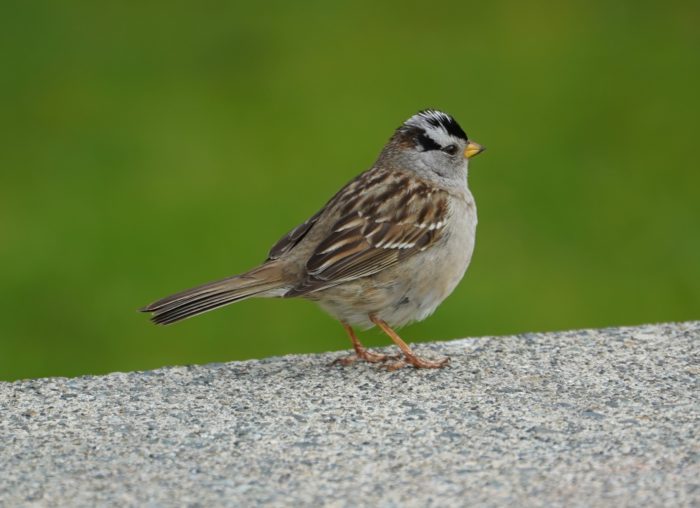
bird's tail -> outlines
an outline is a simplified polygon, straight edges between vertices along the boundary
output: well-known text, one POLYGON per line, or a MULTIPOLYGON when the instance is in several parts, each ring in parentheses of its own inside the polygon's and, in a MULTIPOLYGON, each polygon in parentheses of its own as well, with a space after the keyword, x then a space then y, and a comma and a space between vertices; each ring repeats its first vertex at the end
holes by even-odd
POLYGON ((273 262, 262 265, 248 272, 186 290, 159 300, 139 310, 152 313, 151 319, 154 323, 166 325, 213 310, 220 307, 254 296, 278 296, 273 293, 275 289, 283 290, 284 284, 282 280, 280 267, 273 262))

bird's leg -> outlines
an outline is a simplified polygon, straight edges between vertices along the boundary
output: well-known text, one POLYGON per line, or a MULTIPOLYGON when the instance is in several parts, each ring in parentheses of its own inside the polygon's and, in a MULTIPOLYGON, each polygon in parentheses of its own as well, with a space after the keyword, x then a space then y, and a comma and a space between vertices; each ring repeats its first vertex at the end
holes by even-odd
POLYGON ((416 368, 444 368, 450 361, 448 357, 435 361, 422 358, 416 355, 411 349, 391 327, 385 322, 374 315, 370 315, 369 319, 385 332, 401 350, 406 359, 387 366, 391 370, 395 370, 401 368, 407 363, 411 364, 416 368))
POLYGON ((383 354, 375 353, 368 350, 362 345, 351 326, 344 322, 341 323, 349 336, 356 354, 336 359, 333 364, 349 365, 358 360, 362 360, 371 363, 378 363, 383 362, 397 358, 398 357, 383 354))

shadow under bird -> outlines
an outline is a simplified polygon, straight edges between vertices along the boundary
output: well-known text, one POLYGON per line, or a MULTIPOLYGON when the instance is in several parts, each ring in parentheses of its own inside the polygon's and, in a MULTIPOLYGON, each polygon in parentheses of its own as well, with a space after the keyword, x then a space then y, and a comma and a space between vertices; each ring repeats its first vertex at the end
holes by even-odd
POLYGON ((299 297, 314 301, 342 323, 352 342, 355 354, 338 360, 344 366, 360 360, 374 363, 382 362, 391 370, 410 364, 417 368, 442 368, 450 359, 431 360, 417 356, 393 329, 428 317, 455 288, 469 265, 474 247, 477 216, 475 202, 467 184, 468 160, 483 151, 483 147, 472 141, 450 115, 436 110, 424 110, 411 117, 398 128, 383 149, 374 165, 344 186, 314 215, 288 233, 273 246, 263 264, 244 273, 189 289, 157 301, 140 310, 151 313, 156 324, 170 324, 251 297, 299 297), (376 325, 384 331, 401 350, 402 355, 385 355, 367 350, 359 341, 352 326, 369 328, 376 325))

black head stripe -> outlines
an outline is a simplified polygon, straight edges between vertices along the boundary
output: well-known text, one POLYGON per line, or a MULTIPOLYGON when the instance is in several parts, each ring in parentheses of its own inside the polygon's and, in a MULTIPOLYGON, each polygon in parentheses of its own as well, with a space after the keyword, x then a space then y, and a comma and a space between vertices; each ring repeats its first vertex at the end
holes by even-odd
POLYGON ((417 141, 423 149, 423 151, 434 150, 438 150, 442 148, 441 146, 430 137, 422 129, 417 132, 416 137, 417 141))
POLYGON ((428 123, 433 126, 436 127, 440 127, 441 125, 440 120, 437 118, 433 116, 428 116, 427 119, 428 123))
POLYGON ((450 116, 441 112, 433 110, 424 110, 419 113, 427 120, 429 124, 435 127, 441 127, 448 133, 453 136, 464 140, 468 139, 466 134, 457 122, 450 116))
POLYGON ((466 134, 457 122, 451 117, 447 117, 447 119, 443 122, 441 122, 446 131, 451 135, 457 138, 462 139, 466 141, 468 139, 466 134))

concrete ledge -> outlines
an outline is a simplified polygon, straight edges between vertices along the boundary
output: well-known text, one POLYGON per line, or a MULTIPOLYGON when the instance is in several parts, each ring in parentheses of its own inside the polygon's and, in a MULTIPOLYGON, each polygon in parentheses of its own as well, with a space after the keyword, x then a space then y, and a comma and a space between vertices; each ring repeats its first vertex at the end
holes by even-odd
POLYGON ((327 366, 339 353, 298 356, 71 379, 51 378, 0 384, 0 506, 190 505, 385 506, 496 506, 513 505, 572 506, 696 506, 700 504, 700 322, 460 340, 416 346, 426 355, 451 355, 452 367, 438 371, 403 370, 391 373, 364 364, 346 368, 327 366))

